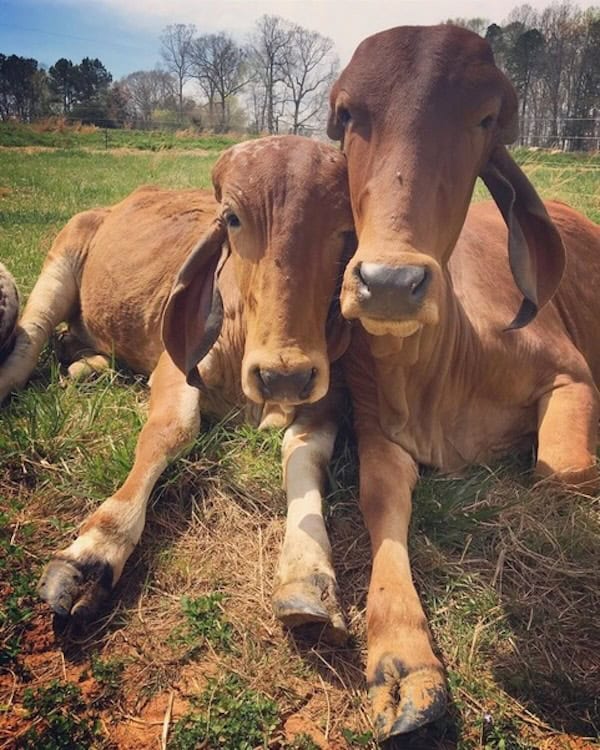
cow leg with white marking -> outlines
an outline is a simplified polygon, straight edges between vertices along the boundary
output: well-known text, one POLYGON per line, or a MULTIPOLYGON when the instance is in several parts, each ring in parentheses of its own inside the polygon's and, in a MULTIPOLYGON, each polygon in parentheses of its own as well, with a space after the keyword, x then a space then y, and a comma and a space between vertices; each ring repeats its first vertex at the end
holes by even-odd
POLYGON ((273 597, 273 608, 277 617, 289 628, 309 624, 322 625, 324 639, 339 643, 347 639, 347 631, 339 603, 338 588, 332 562, 332 553, 323 516, 323 487, 326 476, 326 468, 332 455, 337 429, 330 409, 325 412, 325 400, 312 407, 302 407, 295 422, 287 429, 283 442, 284 481, 287 494, 287 514, 285 538, 278 566, 276 585, 273 597))
POLYGON ((81 620, 89 619, 119 580, 125 564, 139 540, 144 527, 148 500, 156 482, 170 461, 182 452, 194 439, 200 427, 199 391, 186 383, 185 376, 174 365, 166 352, 161 357, 152 378, 149 417, 141 433, 137 444, 134 465, 122 487, 102 504, 84 523, 77 539, 66 549, 54 556, 46 568, 38 586, 39 594, 59 616, 72 615, 81 620))

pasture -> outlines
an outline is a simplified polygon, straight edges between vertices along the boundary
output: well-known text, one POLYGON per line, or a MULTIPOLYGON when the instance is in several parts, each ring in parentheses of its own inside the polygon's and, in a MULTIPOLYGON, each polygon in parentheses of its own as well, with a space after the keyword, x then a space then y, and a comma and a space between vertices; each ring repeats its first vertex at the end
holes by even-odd
MULTIPOLYGON (((237 426, 235 414, 221 424, 205 424, 190 454, 171 465, 151 499, 147 528, 102 616, 84 630, 60 629, 33 592, 41 569, 53 551, 67 546, 82 519, 121 484, 129 469, 149 396, 145 381, 126 372, 114 372, 83 384, 66 383, 49 348, 25 391, 13 397, 0 414, 0 748, 158 748, 166 736, 168 748, 285 748, 289 750, 373 748, 364 681, 364 616, 370 548, 357 505, 357 468, 348 425, 344 425, 330 473, 327 515, 342 598, 352 637, 344 648, 285 633, 270 612, 271 587, 284 529, 285 502, 279 467, 280 435, 237 426)), ((396 744, 409 749, 578 750, 593 748, 600 729, 600 587, 598 583, 599 498, 533 486, 529 471, 532 456, 516 456, 502 464, 475 469, 457 478, 426 473, 415 494, 411 539, 413 570, 439 652, 446 666, 452 701, 446 718, 396 744)), ((142 182, 168 187, 210 187, 210 171, 223 142, 185 150, 185 138, 173 149, 100 151, 98 145, 78 142, 76 150, 36 146, 0 148, 0 259, 11 269, 26 299, 56 232, 77 211, 118 201, 142 182)), ((516 156, 543 197, 565 200, 600 222, 600 157, 517 151, 516 156)))

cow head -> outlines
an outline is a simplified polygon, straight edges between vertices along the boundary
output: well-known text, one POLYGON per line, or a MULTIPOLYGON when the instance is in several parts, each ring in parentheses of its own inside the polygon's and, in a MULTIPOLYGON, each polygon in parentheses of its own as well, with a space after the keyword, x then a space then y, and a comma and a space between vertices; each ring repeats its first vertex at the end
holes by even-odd
POLYGON ((357 251, 346 270, 341 296, 342 312, 348 318, 359 318, 369 333, 408 336, 427 325, 436 325, 442 313, 443 272, 463 226, 477 176, 484 178, 509 227, 509 259, 516 283, 525 299, 513 326, 525 325, 552 295, 562 275, 564 256, 562 243, 534 189, 503 147, 517 137, 517 99, 511 84, 495 65, 489 44, 478 35, 458 27, 447 25, 432 27, 397 27, 364 39, 332 89, 328 135, 341 141, 347 156, 351 199, 359 243, 357 251))
POLYGON ((175 363, 187 374, 191 383, 198 378, 196 366, 209 350, 219 334, 223 314, 218 285, 213 282, 229 254, 242 300, 246 336, 242 370, 242 385, 245 395, 254 402, 309 403, 324 397, 329 385, 329 362, 340 356, 349 341, 349 332, 336 301, 345 253, 352 254, 355 246, 344 156, 333 147, 296 136, 262 138, 237 145, 222 154, 213 171, 213 185, 220 209, 210 230, 191 254, 179 274, 164 314, 163 341, 175 363))

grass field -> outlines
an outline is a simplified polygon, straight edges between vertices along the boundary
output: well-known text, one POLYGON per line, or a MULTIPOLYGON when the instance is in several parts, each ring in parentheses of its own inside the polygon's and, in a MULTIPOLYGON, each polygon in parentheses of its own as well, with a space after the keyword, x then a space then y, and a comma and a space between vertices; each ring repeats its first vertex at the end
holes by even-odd
POLYGON ((29 147, 70 149, 81 148, 97 150, 111 150, 117 148, 156 151, 178 149, 206 151, 216 153, 238 141, 239 137, 228 135, 200 135, 189 129, 173 131, 114 129, 98 128, 94 126, 73 126, 63 125, 58 127, 55 122, 49 121, 46 126, 34 125, 25 125, 7 122, 0 123, 0 147, 29 147))
MULTIPOLYGON (((356 459, 351 441, 341 438, 331 470, 328 519, 343 602, 353 638, 345 649, 298 639, 284 633, 270 612, 271 584, 283 534, 285 505, 279 466, 280 436, 234 425, 235 419, 204 428, 190 455, 170 467, 152 497, 147 527, 103 616, 83 631, 56 632, 33 590, 41 568, 54 550, 67 546, 83 517, 121 484, 130 466, 138 431, 144 419, 148 393, 145 382, 126 373, 105 374, 93 383, 65 384, 49 349, 26 390, 12 398, 0 413, 0 748, 158 748, 164 725, 169 725, 169 748, 285 748, 289 750, 373 748, 364 683, 364 613, 369 564, 368 540, 356 504, 356 459)), ((600 614, 598 497, 551 493, 532 484, 527 456, 451 479, 426 473, 415 495, 411 550, 416 581, 447 670, 452 699, 447 718, 403 741, 398 747, 434 749, 547 750, 592 748, 600 727, 600 614)), ((79 141, 77 149, 27 147, 0 149, 0 258, 13 272, 26 298, 56 233, 75 211, 119 200, 140 183, 154 182, 169 187, 210 186, 210 169, 223 143, 185 149, 95 151, 79 141)), ((600 222, 600 157, 516 152, 543 196, 562 198, 600 222)))

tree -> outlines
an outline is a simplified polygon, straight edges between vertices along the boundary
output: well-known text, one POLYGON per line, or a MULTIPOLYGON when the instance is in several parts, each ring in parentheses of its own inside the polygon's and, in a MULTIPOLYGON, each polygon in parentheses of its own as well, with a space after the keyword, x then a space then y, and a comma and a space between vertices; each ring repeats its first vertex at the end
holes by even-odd
POLYGON ((278 132, 278 120, 282 112, 284 101, 284 95, 283 88, 285 61, 290 54, 290 46, 292 42, 292 30, 289 24, 277 16, 264 15, 256 22, 255 31, 251 39, 251 64, 257 80, 260 84, 262 102, 257 123, 259 130, 266 129, 270 134, 278 132))
POLYGON ((291 106, 292 130, 296 134, 323 110, 328 91, 336 76, 339 66, 339 61, 334 51, 334 44, 331 39, 320 34, 296 25, 291 29, 290 44, 283 50, 282 73, 283 83, 287 90, 287 101, 291 106))
POLYGON ((230 114, 229 101, 249 82, 249 73, 247 63, 248 51, 236 44, 230 36, 225 33, 202 35, 194 41, 192 56, 192 70, 208 99, 212 126, 219 132, 226 132, 230 126, 230 114), (219 120, 215 124, 214 113, 214 104, 216 98, 219 104, 219 120))
POLYGON ((183 88, 186 81, 190 79, 192 60, 193 41, 196 31, 194 24, 176 24, 165 27, 161 36, 161 55, 168 71, 175 75, 178 87, 178 109, 180 122, 183 116, 183 88))
POLYGON ((122 127, 128 118, 128 113, 130 106, 130 94, 126 87, 119 82, 115 82, 110 88, 107 93, 106 100, 106 115, 111 125, 118 127, 122 127))
POLYGON ((54 65, 49 68, 50 87, 54 94, 60 99, 62 106, 62 110, 64 114, 70 112, 72 105, 76 99, 77 77, 76 71, 72 61, 65 58, 60 58, 54 65))
POLYGON ((489 20, 480 17, 469 19, 458 17, 453 19, 448 19, 443 23, 462 27, 474 32, 481 36, 484 36, 489 25, 489 20))
POLYGON ((106 94, 112 80, 112 76, 98 58, 93 59, 86 57, 81 62, 75 69, 76 89, 77 98, 79 102, 86 102, 106 94))
POLYGON ((528 97, 532 80, 543 68, 545 39, 538 29, 533 28, 526 30, 519 34, 513 47, 508 56, 507 63, 507 69, 515 87, 521 103, 521 118, 525 116, 528 103, 528 97))
POLYGON ((45 72, 38 70, 38 60, 14 55, 6 56, 0 54, 0 113, 3 119, 14 117, 23 120, 28 120, 40 113, 41 105, 46 99, 45 92, 47 88, 45 72))
POLYGON ((145 126, 150 123, 154 110, 177 110, 177 83, 174 77, 168 72, 159 70, 152 71, 137 71, 121 79, 120 84, 127 93, 129 115, 134 119, 140 119, 145 126))

